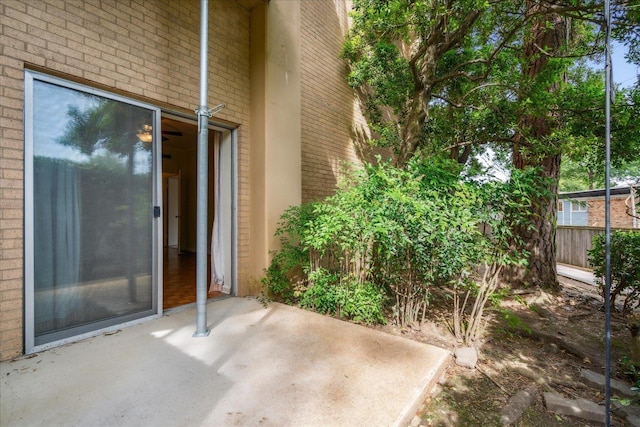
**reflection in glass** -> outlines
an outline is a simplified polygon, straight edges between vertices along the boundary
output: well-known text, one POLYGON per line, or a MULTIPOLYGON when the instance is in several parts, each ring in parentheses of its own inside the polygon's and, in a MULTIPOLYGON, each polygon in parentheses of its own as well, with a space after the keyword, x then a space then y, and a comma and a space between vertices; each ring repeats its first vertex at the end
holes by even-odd
POLYGON ((48 335, 80 326, 151 310, 152 306, 152 143, 141 141, 137 135, 149 131, 154 117, 153 111, 140 107, 40 81, 34 81, 33 103, 34 107, 33 127, 34 209, 34 305, 36 345, 53 340, 48 335))

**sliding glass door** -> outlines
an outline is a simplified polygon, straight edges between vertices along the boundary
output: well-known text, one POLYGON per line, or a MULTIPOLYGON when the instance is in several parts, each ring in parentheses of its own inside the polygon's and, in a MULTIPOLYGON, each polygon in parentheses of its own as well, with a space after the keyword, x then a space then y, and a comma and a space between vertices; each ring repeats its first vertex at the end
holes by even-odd
POLYGON ((153 208, 157 203, 156 167, 158 156, 159 111, 154 107, 28 71, 25 76, 25 254, 27 350, 53 342, 158 313, 157 282, 157 227, 153 208))

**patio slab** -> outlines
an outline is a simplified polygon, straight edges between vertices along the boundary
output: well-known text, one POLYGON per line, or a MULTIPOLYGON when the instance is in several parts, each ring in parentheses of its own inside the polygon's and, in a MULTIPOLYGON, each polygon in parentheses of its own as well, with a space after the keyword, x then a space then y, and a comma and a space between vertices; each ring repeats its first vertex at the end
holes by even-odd
POLYGON ((415 414, 425 396, 442 374, 449 358, 446 350, 280 304, 271 304, 265 308, 253 298, 231 298, 207 304, 208 321, 211 332, 208 337, 194 339, 195 307, 123 329, 116 334, 104 335, 0 364, 0 426, 233 426, 381 426, 406 425, 415 414))

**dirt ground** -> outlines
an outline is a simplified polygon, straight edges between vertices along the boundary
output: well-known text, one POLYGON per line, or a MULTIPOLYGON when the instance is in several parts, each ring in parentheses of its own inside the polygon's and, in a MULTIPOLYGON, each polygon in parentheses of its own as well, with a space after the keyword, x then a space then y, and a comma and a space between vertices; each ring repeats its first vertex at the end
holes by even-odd
MULTIPOLYGON (((519 321, 506 321, 503 315, 494 312, 487 327, 486 340, 481 345, 477 369, 462 368, 451 363, 443 380, 424 404, 412 425, 433 426, 500 426, 501 410, 513 395, 531 385, 537 385, 540 393, 515 426, 598 426, 579 419, 546 412, 541 392, 553 391, 570 398, 581 397, 604 404, 604 391, 585 386, 580 380, 580 369, 587 369, 604 374, 605 352, 604 340, 605 317, 602 300, 596 288, 566 279, 559 294, 553 295, 538 290, 505 299, 502 306, 517 315, 519 321)), ((391 326, 382 327, 385 331, 452 350, 458 345, 447 329, 444 313, 441 322, 424 325, 419 328, 401 330, 391 326)), ((631 336, 621 315, 612 313, 611 376, 623 380, 624 370, 618 361, 624 356, 629 356, 631 336)), ((614 417, 611 425, 625 425, 622 420, 614 417)))

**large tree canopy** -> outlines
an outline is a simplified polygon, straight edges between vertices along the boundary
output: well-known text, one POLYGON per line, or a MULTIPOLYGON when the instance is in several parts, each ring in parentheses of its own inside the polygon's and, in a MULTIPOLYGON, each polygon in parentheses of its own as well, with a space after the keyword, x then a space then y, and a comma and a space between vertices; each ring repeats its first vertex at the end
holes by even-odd
MULTIPOLYGON (((537 168, 547 184, 547 191, 539 191, 530 213, 533 226, 513 231, 529 244, 530 256, 528 269, 513 274, 512 279, 554 288, 557 284, 555 266, 555 210, 561 155, 578 157, 585 146, 592 147, 589 154, 597 158, 603 139, 598 124, 603 130, 602 112, 593 107, 604 103, 603 93, 593 81, 598 77, 574 71, 587 59, 598 59, 603 46, 603 6, 600 1, 478 0, 443 1, 433 0, 353 0, 353 25, 344 46, 343 55, 350 67, 349 84, 357 90, 376 138, 373 143, 392 148, 398 165, 405 165, 411 157, 445 155, 463 163, 470 163, 473 153, 490 144, 495 151, 504 153, 516 169, 537 168), (579 126, 580 120, 590 120, 589 126, 579 126)), ((612 13, 617 25, 615 35, 630 47, 630 58, 638 58, 638 0, 631 2, 614 2, 612 13)), ((626 148, 633 140, 635 122, 619 115, 618 151, 634 153, 626 148)), ((630 93, 627 98, 633 106, 637 100, 630 93)), ((619 112, 630 115, 632 111, 626 107, 619 112)))
MULTIPOLYGON (((355 0, 354 5, 353 24, 343 52, 351 67, 348 83, 358 90, 372 129, 378 136, 375 143, 394 148, 397 164, 404 164, 420 149, 430 153, 438 149, 437 130, 432 126, 430 114, 433 108, 447 105, 461 109, 468 106, 470 115, 455 118, 458 123, 474 119, 475 106, 470 102, 482 99, 483 94, 477 89, 488 83, 491 69, 498 62, 504 64, 509 58, 499 58, 521 23, 515 4, 506 1, 490 4, 482 0, 464 0, 452 2, 441 2, 425 0, 355 0)), ((457 116, 457 112, 449 108, 449 113, 457 116)))

